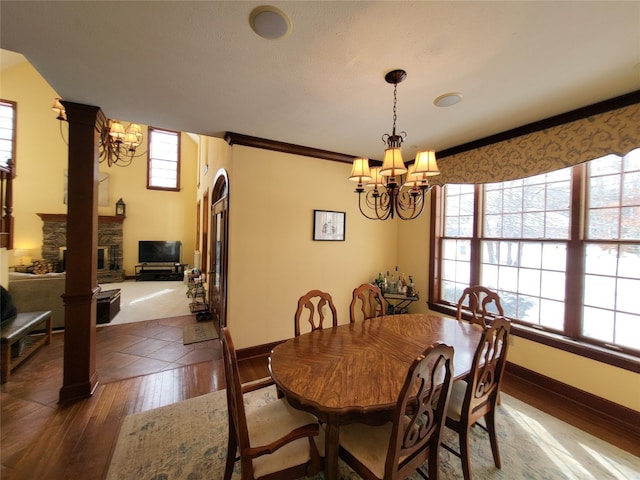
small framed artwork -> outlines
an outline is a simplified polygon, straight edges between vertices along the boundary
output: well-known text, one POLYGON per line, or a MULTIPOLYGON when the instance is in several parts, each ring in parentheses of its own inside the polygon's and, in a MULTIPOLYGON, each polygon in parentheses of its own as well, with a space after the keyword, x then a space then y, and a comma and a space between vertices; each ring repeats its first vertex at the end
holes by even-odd
POLYGON ((345 241, 345 221, 346 213, 342 212, 321 210, 314 210, 313 225, 313 240, 320 241, 345 241))

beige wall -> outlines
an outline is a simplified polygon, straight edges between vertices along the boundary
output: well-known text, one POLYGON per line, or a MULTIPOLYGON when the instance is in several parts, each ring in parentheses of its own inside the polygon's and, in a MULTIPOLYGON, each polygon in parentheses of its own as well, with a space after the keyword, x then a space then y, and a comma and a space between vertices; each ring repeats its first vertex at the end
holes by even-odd
POLYGON ((293 318, 299 297, 314 288, 328 291, 333 297, 341 324, 349 321, 348 309, 352 290, 361 283, 370 281, 383 266, 395 264, 396 230, 388 223, 366 220, 358 212, 352 184, 346 180, 351 169, 348 164, 239 146, 234 146, 230 176, 230 226, 228 322, 238 349, 293 337, 293 318), (346 211, 345 242, 312 241, 313 209, 346 211))
POLYGON ((636 373, 563 351, 518 337, 512 336, 512 341, 509 352, 509 361, 551 378, 640 412, 640 375, 636 373))
MULTIPOLYGON (((67 168, 67 147, 59 130, 67 138, 68 124, 57 121, 50 107, 57 94, 28 62, 26 62, 1 72, 0 98, 17 102, 17 147, 16 158, 17 174, 14 184, 15 249, 26 249, 29 253, 23 258, 27 262, 41 258, 42 236, 42 221, 35 213, 67 213, 64 201, 65 175, 67 168)), ((138 240, 180 240, 183 244, 183 262, 192 263, 195 246, 195 213, 197 146, 189 135, 181 134, 182 151, 181 192, 146 190, 146 156, 138 158, 128 167, 111 167, 101 164, 100 171, 109 174, 108 204, 99 208, 99 215, 114 215, 116 201, 121 197, 126 204, 126 218, 123 225, 124 245, 123 252, 125 275, 134 275, 138 252, 138 240)), ((19 263, 19 259, 8 252, 9 267, 19 263)), ((146 142, 146 126, 143 127, 146 142)))

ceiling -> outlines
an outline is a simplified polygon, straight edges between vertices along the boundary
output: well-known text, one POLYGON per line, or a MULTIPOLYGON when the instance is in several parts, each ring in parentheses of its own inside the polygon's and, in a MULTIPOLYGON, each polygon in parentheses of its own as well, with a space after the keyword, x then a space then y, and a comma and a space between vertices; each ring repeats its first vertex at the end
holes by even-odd
POLYGON ((393 86, 383 80, 386 72, 400 67, 408 72, 407 79, 398 85, 397 131, 406 131, 405 160, 412 157, 418 149, 433 148, 438 151, 640 89, 640 1, 523 2, 461 1, 446 2, 292 1, 270 2, 288 15, 293 29, 279 40, 262 39, 249 27, 250 12, 264 2, 224 1, 130 1, 1 1, 0 6, 0 48, 23 54, 64 100, 99 106, 111 118, 218 137, 227 131, 336 152, 381 159, 384 146, 380 136, 391 132, 393 117, 393 86), (450 107, 435 107, 433 99, 446 92, 462 92, 462 102, 450 107))

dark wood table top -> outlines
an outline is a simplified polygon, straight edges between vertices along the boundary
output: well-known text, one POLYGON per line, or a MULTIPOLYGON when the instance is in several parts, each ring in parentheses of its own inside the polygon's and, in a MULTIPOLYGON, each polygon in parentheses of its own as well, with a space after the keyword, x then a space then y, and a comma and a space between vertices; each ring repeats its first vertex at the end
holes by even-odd
POLYGON ((311 411, 321 418, 330 415, 363 414, 389 410, 394 407, 410 364, 428 346, 436 342, 441 342, 454 347, 454 378, 460 378, 469 374, 473 356, 481 334, 481 328, 468 323, 429 314, 404 314, 385 316, 317 331, 293 338, 275 347, 271 354, 269 367, 275 382, 294 405, 311 411))

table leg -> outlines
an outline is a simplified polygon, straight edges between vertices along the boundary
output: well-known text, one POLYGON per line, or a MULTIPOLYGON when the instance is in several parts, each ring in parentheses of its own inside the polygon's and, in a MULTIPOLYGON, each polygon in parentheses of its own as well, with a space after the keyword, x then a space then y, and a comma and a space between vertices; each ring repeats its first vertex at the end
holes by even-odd
POLYGON ((338 480, 338 468, 339 434, 338 417, 328 418, 326 425, 325 452, 325 472, 326 480, 338 480))

